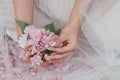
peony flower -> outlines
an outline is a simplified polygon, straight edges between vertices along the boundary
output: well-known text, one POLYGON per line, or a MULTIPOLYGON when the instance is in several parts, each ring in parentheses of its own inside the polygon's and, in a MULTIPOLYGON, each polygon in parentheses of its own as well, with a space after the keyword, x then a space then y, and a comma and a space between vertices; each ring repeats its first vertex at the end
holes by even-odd
POLYGON ((35 32, 37 28, 33 25, 30 25, 26 27, 24 31, 25 35, 26 33, 27 35, 32 33, 33 35, 34 33, 35 32))
POLYGON ((48 31, 46 31, 42 30, 42 37, 40 41, 42 45, 43 44, 44 44, 44 48, 47 48, 59 37, 52 32, 48 31))
POLYGON ((30 35, 30 36, 34 42, 34 43, 38 43, 38 42, 40 39, 42 35, 41 36, 41 32, 40 29, 36 29, 33 34, 32 32, 30 35))
POLYGON ((42 64, 41 56, 39 55, 35 55, 31 58, 30 58, 32 65, 40 65, 41 62, 42 64))
POLYGON ((27 47, 27 35, 25 33, 24 36, 23 34, 21 38, 20 36, 20 39, 18 41, 19 45, 21 48, 25 48, 26 45, 27 47))
POLYGON ((23 59, 23 60, 27 60, 25 59, 29 57, 29 52, 26 52, 26 51, 22 49, 21 51, 21 55, 19 57, 23 59))
POLYGON ((51 46, 51 45, 58 37, 58 36, 54 34, 55 33, 48 31, 50 30, 45 30, 45 28, 41 28, 39 29, 34 26, 35 25, 31 25, 27 27, 26 27, 24 31, 25 35, 24 33, 21 38, 19 40, 19 44, 21 48, 25 49, 25 51, 23 50, 21 54, 21 56, 23 59, 23 60, 29 57, 30 57, 30 62, 31 60, 32 65, 40 65, 41 62, 42 64, 41 56, 43 51, 47 50, 47 48, 51 46))

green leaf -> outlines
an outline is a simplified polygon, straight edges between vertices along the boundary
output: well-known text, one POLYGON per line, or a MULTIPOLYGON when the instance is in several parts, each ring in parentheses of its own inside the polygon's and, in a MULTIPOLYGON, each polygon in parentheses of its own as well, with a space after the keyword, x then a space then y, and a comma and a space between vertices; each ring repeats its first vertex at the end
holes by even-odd
POLYGON ((45 54, 51 55, 49 54, 53 53, 53 51, 47 49, 45 50, 40 53, 45 54))
POLYGON ((44 27, 45 29, 50 31, 51 32, 56 33, 54 34, 59 35, 61 31, 61 29, 55 30, 54 23, 53 22, 49 24, 44 27))
POLYGON ((61 29, 57 29, 55 32, 56 35, 59 35, 61 31, 61 29))
POLYGON ((46 49, 45 54, 51 55, 50 54, 54 51, 47 50, 46 49))
POLYGON ((30 24, 28 24, 26 22, 18 20, 15 20, 17 24, 21 27, 22 31, 23 35, 24 33, 25 28, 30 24))
POLYGON ((53 22, 49 24, 44 27, 45 29, 55 33, 55 29, 54 24, 53 22))

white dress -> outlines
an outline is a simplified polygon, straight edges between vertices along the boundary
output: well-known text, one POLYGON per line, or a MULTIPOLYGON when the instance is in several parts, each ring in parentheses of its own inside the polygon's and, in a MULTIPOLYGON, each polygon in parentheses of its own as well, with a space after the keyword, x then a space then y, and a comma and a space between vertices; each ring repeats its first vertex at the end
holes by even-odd
MULTIPOLYGON (((85 0, 85 2, 81 5, 80 6, 80 10, 79 10, 82 15, 81 24, 81 30, 78 43, 78 47, 76 51, 65 60, 61 66, 51 70, 40 67, 38 72, 36 76, 31 75, 30 69, 30 65, 23 62, 18 58, 19 51, 17 43, 16 33, 15 29, 14 14, 13 10, 12 1, 8 0, 0 0, 0 10, 2 10, 0 13, 0 23, 1 27, 0 31, 1 37, 0 36, 1 44, 1 51, 2 51, 0 55, 1 59, 0 70, 0 76, 1 74, 0 80, 120 80, 120 27, 120 0, 85 0), (9 56, 11 56, 11 51, 14 58, 14 64, 15 62, 14 66, 9 59, 9 56), (8 37, 5 32, 3 27, 7 27, 7 33, 11 38, 12 36, 13 40, 8 37), (8 42, 6 43, 4 45, 4 42, 8 42)), ((63 28, 67 22, 69 17, 71 13, 72 8, 74 4, 75 0, 36 0, 36 4, 34 18, 34 24, 39 27, 41 27, 48 23, 53 22, 54 22, 56 27, 61 28, 63 28)))

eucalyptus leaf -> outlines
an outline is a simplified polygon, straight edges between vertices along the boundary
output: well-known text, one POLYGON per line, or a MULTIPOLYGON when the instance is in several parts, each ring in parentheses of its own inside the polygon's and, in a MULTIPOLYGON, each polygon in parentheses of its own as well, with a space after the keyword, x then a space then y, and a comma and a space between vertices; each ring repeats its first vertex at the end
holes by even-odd
POLYGON ((17 20, 15 20, 17 24, 21 27, 23 35, 24 33, 24 31, 27 26, 29 26, 29 24, 23 21, 17 20))
POLYGON ((61 29, 57 29, 55 32, 56 35, 59 35, 61 31, 61 29))
POLYGON ((51 32, 56 33, 54 34, 59 35, 61 31, 61 29, 55 30, 54 23, 53 22, 49 24, 44 27, 45 29, 50 31, 51 32))
POLYGON ((52 23, 48 24, 44 27, 45 29, 51 31, 49 32, 54 32, 55 34, 55 29, 53 21, 52 23))
POLYGON ((45 53, 49 55, 54 51, 46 50, 45 53))

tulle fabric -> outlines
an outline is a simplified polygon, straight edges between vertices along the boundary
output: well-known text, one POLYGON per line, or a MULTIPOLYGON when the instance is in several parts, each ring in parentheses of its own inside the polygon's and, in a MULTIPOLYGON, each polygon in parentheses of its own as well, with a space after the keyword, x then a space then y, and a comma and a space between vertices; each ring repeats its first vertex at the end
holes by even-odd
MULTIPOLYGON (((32 75, 31 71, 30 70, 31 66, 30 65, 23 62, 18 58, 19 52, 20 51, 17 42, 14 42, 18 40, 17 39, 15 28, 14 15, 13 13, 9 14, 8 15, 9 10, 13 10, 12 3, 12 1, 8 0, 1 0, 2 7, 1 7, 3 12, 1 15, 1 24, 2 28, 0 29, 1 35, 0 40, 1 38, 1 48, 2 60, 4 64, 3 70, 1 74, 6 78, 0 80, 3 80, 34 80, 120 80, 120 48, 119 50, 120 44, 120 35, 119 37, 120 29, 120 22, 119 24, 120 18, 120 0, 85 0, 85 2, 81 5, 80 6, 80 10, 79 10, 82 16, 81 19, 81 30, 78 43, 78 49, 71 55, 65 60, 61 66, 55 69, 49 70, 48 68, 46 69, 42 67, 39 67, 39 70, 36 76, 32 75), (15 60, 15 64, 13 65, 11 61, 9 56, 11 56, 10 51, 11 50, 15 60), (9 36, 7 36, 6 31, 3 27, 7 27, 7 32, 9 36), (10 5, 7 5, 9 1, 10 5), (9 6, 9 8, 7 7, 5 6, 9 6), (12 38, 8 37, 11 36, 12 38)), ((56 27, 59 28, 63 28, 66 24, 70 16, 75 0, 36 0, 36 4, 34 18, 34 24, 38 26, 39 27, 41 27, 48 23, 53 22, 54 22, 56 27)), ((1 69, 3 67, 1 66, 0 66, 1 69)))

